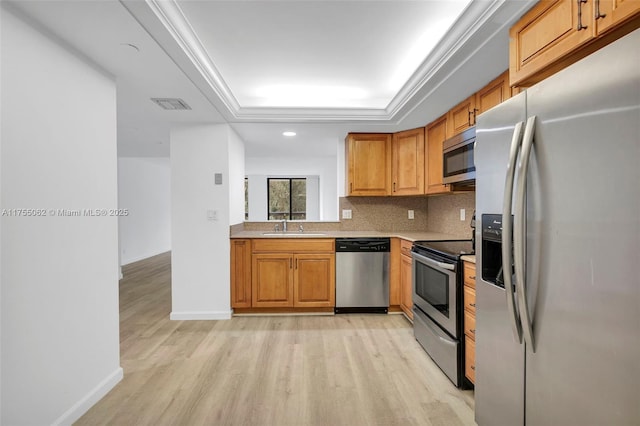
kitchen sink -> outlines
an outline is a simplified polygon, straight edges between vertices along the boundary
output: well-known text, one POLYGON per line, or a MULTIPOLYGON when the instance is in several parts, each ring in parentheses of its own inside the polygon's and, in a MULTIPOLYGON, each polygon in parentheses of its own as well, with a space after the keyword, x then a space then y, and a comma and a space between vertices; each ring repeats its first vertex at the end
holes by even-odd
POLYGON ((318 236, 323 236, 327 235, 326 233, 304 232, 263 232, 262 235, 266 236, 270 236, 293 237, 297 237, 318 236))

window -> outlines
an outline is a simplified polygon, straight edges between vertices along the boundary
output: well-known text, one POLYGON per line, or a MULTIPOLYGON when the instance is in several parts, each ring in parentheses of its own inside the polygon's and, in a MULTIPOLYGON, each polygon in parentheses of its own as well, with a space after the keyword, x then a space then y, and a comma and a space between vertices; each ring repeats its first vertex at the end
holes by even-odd
POLYGON ((306 178, 267 178, 268 196, 268 220, 306 220, 306 178))

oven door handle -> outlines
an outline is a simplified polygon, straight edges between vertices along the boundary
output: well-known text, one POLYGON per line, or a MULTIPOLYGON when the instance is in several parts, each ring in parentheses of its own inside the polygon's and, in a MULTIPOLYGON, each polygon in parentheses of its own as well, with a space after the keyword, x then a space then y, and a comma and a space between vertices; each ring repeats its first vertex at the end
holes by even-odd
POLYGON ((443 269, 453 271, 455 270, 455 265, 453 264, 445 263, 436 261, 427 257, 417 254, 413 251, 412 254, 413 258, 423 263, 443 269))

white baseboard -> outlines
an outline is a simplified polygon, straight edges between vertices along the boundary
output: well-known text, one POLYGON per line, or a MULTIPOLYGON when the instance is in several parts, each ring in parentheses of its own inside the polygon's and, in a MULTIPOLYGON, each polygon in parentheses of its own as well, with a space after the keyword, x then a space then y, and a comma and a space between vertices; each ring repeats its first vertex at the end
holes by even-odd
POLYGON ((175 312, 171 312, 170 317, 171 320, 226 320, 231 319, 232 315, 232 310, 226 311, 197 311, 175 312))
POLYGON ((120 367, 101 382, 93 389, 56 420, 52 424, 56 426, 60 425, 61 426, 71 425, 76 421, 109 392, 116 384, 122 380, 123 376, 123 369, 120 367))

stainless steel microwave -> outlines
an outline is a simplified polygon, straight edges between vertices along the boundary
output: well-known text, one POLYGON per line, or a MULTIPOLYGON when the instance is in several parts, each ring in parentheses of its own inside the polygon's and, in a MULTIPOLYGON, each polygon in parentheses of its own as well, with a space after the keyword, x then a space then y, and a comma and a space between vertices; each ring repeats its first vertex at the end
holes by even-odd
POLYGON ((445 141, 443 145, 443 184, 470 183, 475 180, 476 172, 474 161, 475 131, 475 126, 445 141))

